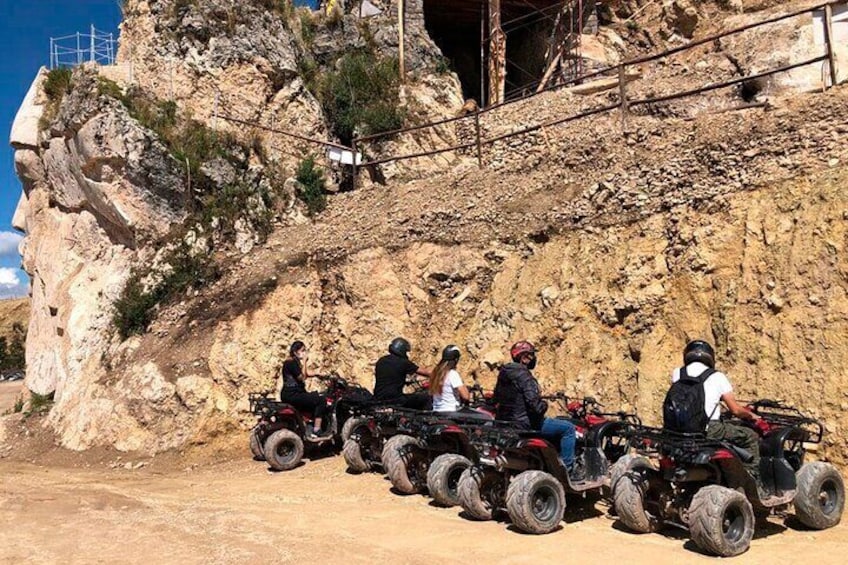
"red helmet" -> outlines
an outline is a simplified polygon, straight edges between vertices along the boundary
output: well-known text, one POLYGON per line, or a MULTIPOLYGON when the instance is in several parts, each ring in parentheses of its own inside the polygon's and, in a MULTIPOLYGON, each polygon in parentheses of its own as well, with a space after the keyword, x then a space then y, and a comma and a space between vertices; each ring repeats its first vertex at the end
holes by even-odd
POLYGON ((513 361, 518 362, 522 355, 530 353, 530 354, 534 354, 536 350, 533 344, 527 341, 519 341, 512 346, 510 350, 510 354, 513 361))

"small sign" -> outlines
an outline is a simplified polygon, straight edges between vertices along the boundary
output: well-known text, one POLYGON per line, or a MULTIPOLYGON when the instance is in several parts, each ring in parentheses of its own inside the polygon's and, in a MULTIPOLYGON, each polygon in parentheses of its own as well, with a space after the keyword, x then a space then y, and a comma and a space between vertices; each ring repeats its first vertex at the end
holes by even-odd
MULTIPOLYGON (((338 162, 344 165, 354 165, 354 155, 352 151, 344 150, 332 147, 328 149, 328 159, 332 161, 338 162)), ((359 165, 363 162, 361 153, 356 153, 356 164, 359 165)))
MULTIPOLYGON (((834 42, 839 43, 848 42, 848 4, 842 4, 832 6, 832 14, 834 42)), ((813 11, 813 29, 814 43, 817 45, 825 45, 825 40, 824 35, 825 15, 824 10, 813 11)))

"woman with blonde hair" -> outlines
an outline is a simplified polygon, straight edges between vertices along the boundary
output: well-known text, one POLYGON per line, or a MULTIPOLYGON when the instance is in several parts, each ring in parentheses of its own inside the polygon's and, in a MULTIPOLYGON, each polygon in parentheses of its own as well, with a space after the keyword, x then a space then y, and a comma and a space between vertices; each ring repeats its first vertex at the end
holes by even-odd
POLYGON ((433 370, 429 383, 429 391, 433 398, 433 410, 437 412, 455 412, 460 410, 463 402, 467 403, 470 399, 470 394, 467 387, 463 384, 460 376, 456 368, 461 355, 458 347, 454 345, 449 345, 443 350, 441 360, 433 370))

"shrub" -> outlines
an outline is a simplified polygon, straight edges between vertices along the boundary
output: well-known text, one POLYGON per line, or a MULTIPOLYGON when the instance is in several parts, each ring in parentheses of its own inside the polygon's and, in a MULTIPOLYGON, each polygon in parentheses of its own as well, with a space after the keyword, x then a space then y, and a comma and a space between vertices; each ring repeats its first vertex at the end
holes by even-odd
POLYGON ((119 85, 115 82, 102 76, 98 76, 98 94, 102 96, 107 96, 115 99, 124 102, 124 95, 119 85))
POLYGON ((271 195, 264 193, 261 189, 244 182, 234 182, 218 190, 211 192, 204 197, 201 215, 201 223, 208 228, 212 227, 213 220, 217 219, 219 223, 218 228, 225 237, 234 234, 235 223, 240 217, 250 223, 252 228, 263 238, 270 234, 272 214, 269 208, 273 203, 271 195))
POLYGON ((60 104, 65 94, 69 93, 72 88, 72 71, 68 68, 57 68, 49 71, 43 85, 43 90, 48 100, 43 113, 39 121, 39 128, 43 130, 47 129, 57 115, 60 104))
MULTIPOLYGON (((29 403, 29 407, 27 411, 24 415, 28 417, 34 414, 41 414, 49 411, 53 404, 54 400, 54 393, 49 393, 44 395, 33 392, 31 392, 29 403)), ((23 404, 20 408, 23 409, 23 404)))
POLYGON ((198 288, 206 285, 217 279, 219 275, 218 271, 211 259, 192 255, 187 245, 181 244, 168 256, 167 261, 171 268, 158 284, 146 290, 143 281, 148 273, 134 269, 121 294, 114 306, 113 321, 122 339, 145 332, 154 318, 154 307, 191 287, 198 288))
POLYGON ((356 133, 372 134, 400 128, 403 124, 404 115, 400 109, 400 85, 397 60, 392 58, 378 58, 367 51, 344 55, 338 62, 338 70, 327 73, 321 83, 319 96, 335 135, 345 143, 350 143, 356 133))
POLYGON ((59 102, 63 96, 71 91, 72 83, 72 71, 68 68, 57 68, 49 71, 46 78, 43 89, 48 99, 52 102, 59 102))
POLYGON ((304 43, 307 47, 311 47, 314 41, 316 27, 313 18, 311 11, 308 9, 301 9, 299 12, 301 32, 301 36, 304 43))
POLYGON ((19 413, 23 412, 24 402, 22 397, 18 397, 15 401, 13 408, 13 413, 19 413))
POLYGON ((296 174, 296 178, 299 184, 297 195, 306 205, 310 215, 316 214, 322 211, 326 208, 326 198, 325 193, 326 183, 322 170, 315 166, 315 161, 313 156, 309 156, 299 164, 296 174))

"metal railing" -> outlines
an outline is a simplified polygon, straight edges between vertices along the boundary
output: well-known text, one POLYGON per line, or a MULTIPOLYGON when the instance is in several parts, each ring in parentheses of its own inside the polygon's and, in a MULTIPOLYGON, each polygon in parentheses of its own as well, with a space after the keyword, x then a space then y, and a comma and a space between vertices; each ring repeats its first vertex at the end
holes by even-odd
POLYGON ((844 4, 846 0, 831 0, 831 1, 748 24, 705 37, 660 53, 633 58, 612 66, 581 75, 563 83, 556 84, 523 98, 505 101, 463 116, 451 117, 425 124, 353 138, 351 150, 355 155, 366 144, 408 133, 442 126, 463 121, 473 123, 474 141, 412 153, 382 157, 355 164, 353 178, 356 184, 356 167, 366 167, 476 148, 476 155, 479 167, 483 168, 483 148, 503 140, 612 111, 619 110, 623 129, 632 107, 671 101, 741 84, 813 64, 826 62, 829 68, 829 87, 837 85, 837 72, 832 29, 832 8, 836 5, 844 4), (627 69, 672 56, 721 39, 763 26, 824 10, 825 40, 825 52, 821 55, 761 72, 678 92, 640 99, 629 99, 627 91, 627 69), (554 119, 489 138, 483 138, 480 118, 502 107, 522 102, 546 92, 578 84, 605 75, 618 75, 619 100, 615 103, 593 108, 568 116, 554 119))
POLYGON ((50 59, 49 66, 51 70, 56 68, 77 66, 87 62, 95 63, 101 65, 111 65, 115 63, 116 41, 113 34, 98 30, 92 25, 88 33, 79 33, 50 39, 50 59))

